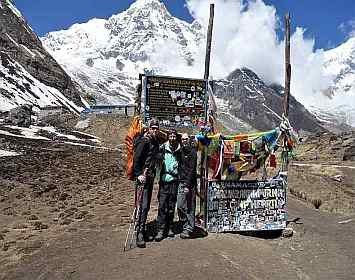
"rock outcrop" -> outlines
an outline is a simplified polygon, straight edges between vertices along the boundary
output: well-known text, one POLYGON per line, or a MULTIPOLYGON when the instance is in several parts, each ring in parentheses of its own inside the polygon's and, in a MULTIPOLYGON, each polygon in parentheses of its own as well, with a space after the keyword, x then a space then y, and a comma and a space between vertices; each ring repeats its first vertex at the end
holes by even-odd
POLYGON ((78 110, 74 107, 84 107, 80 97, 78 87, 63 69, 56 61, 43 47, 41 42, 37 36, 26 22, 24 18, 8 0, 0 0, 0 50, 1 54, 0 63, 0 75, 7 81, 7 85, 0 87, 0 96, 4 103, 7 99, 12 102, 10 108, 26 103, 30 103, 35 106, 48 105, 62 105, 67 106, 66 102, 60 104, 62 100, 66 98, 73 103, 72 110, 78 110), (34 98, 27 98, 25 93, 34 92, 35 83, 33 80, 44 85, 44 87, 48 87, 49 94, 42 88, 34 98), (55 101, 47 97, 52 94, 56 96, 55 101), (38 104, 37 100, 43 100, 42 104, 38 104), (58 96, 57 91, 65 97, 58 96), (45 98, 49 99, 46 104, 45 98), (24 87, 23 91, 20 87, 24 87))

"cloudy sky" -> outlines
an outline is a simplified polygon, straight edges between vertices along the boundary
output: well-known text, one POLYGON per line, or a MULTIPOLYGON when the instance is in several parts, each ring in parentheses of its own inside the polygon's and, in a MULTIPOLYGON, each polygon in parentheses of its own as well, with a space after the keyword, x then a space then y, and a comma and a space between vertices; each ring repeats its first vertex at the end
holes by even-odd
MULTIPOLYGON (((294 26, 300 26, 305 29, 306 37, 315 38, 315 47, 327 49, 335 47, 343 42, 355 27, 355 0, 349 0, 264 0, 265 4, 275 6, 277 17, 281 17, 288 11, 291 13, 294 26)), ((14 0, 16 5, 24 14, 36 32, 41 36, 50 31, 65 29, 75 23, 81 22, 85 22, 94 17, 101 18, 107 18, 113 14, 118 13, 128 8, 135 0, 64 0, 58 1, 38 0, 34 1, 22 0, 14 0)), ((192 1, 180 0, 163 0, 170 12, 175 16, 190 22, 193 20, 186 3, 192 1)), ((226 1, 214 1, 215 3, 224 2, 235 3, 240 1, 236 0, 228 0, 226 1)), ((283 34, 278 31, 278 35, 283 34)))

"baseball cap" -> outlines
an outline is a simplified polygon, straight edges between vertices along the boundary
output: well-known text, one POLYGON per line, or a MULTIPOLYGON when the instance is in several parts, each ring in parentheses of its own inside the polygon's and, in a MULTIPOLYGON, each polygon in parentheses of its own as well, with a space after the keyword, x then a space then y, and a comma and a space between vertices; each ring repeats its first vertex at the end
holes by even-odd
POLYGON ((158 120, 153 118, 154 119, 152 119, 149 121, 148 125, 150 128, 155 127, 159 128, 159 121, 158 120))

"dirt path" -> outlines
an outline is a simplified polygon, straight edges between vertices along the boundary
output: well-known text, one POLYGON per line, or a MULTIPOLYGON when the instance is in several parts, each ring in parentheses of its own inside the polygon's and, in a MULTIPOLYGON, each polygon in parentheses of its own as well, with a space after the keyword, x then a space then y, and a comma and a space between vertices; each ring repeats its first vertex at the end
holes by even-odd
POLYGON ((4 279, 166 279, 195 279, 202 276, 206 279, 352 279, 355 272, 355 222, 339 224, 345 217, 326 214, 309 208, 302 202, 290 198, 289 205, 290 221, 298 221, 289 223, 296 231, 292 238, 277 237, 268 239, 264 236, 255 237, 236 234, 211 234, 207 237, 193 240, 167 239, 159 243, 153 242, 148 244, 146 249, 135 249, 123 253, 123 247, 126 227, 119 227, 117 223, 119 213, 107 213, 108 208, 100 214, 101 224, 84 223, 76 226, 76 230, 69 230, 57 238, 50 241, 35 254, 25 259, 8 271, 4 279))
MULTIPOLYGON (((4 136, 2 143, 11 143, 12 147, 21 147, 23 155, 11 158, 0 158, 0 279, 34 279, 147 279, 273 279, 355 279, 355 214, 333 214, 314 209, 311 204, 289 197, 289 226, 296 230, 292 238, 286 238, 276 235, 249 236, 238 234, 210 234, 206 237, 192 240, 166 239, 160 243, 149 242, 146 249, 135 249, 123 253, 123 246, 132 206, 133 191, 132 184, 124 178, 122 166, 125 160, 121 152, 46 142, 10 139, 4 136)), ((318 173, 299 181, 308 170, 303 166, 293 169, 290 185, 311 188, 303 182, 312 182, 313 193, 319 192, 321 183, 329 181, 329 191, 336 188, 339 193, 350 192, 346 201, 353 204, 353 188, 349 185, 343 188, 331 179, 322 179, 318 185, 313 184, 318 173)), ((156 217, 156 196, 155 192, 150 215, 150 221, 156 217)))

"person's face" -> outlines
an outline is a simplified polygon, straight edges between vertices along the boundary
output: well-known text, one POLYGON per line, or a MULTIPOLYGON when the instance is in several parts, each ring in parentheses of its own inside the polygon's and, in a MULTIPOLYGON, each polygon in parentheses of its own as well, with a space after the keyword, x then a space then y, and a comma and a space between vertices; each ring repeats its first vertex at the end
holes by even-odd
POLYGON ((176 134, 173 133, 169 135, 168 140, 170 145, 175 146, 177 143, 177 138, 176 134))
POLYGON ((189 136, 187 134, 183 134, 181 138, 181 142, 183 146, 188 146, 189 142, 189 136))
POLYGON ((149 134, 155 138, 156 138, 158 134, 159 128, 158 126, 153 126, 149 128, 149 134))

